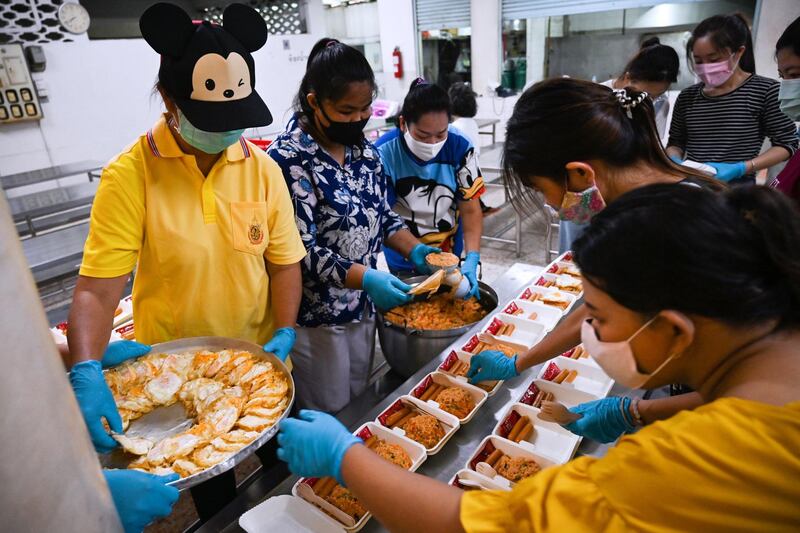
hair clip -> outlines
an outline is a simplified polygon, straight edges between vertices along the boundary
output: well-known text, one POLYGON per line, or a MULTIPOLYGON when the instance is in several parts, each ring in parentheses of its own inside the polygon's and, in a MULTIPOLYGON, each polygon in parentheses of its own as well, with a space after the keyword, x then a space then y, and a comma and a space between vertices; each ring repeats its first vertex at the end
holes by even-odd
POLYGON ((414 81, 415 86, 429 85, 428 84, 430 83, 428 81, 421 77, 417 77, 414 81))
POLYGON ((325 46, 326 48, 339 44, 340 41, 336 40, 337 39, 331 39, 325 46))
POLYGON ((626 112, 629 119, 633 119, 632 110, 643 102, 648 97, 648 93, 643 91, 637 97, 633 98, 630 97, 625 89, 614 89, 613 92, 616 97, 619 104, 626 112))

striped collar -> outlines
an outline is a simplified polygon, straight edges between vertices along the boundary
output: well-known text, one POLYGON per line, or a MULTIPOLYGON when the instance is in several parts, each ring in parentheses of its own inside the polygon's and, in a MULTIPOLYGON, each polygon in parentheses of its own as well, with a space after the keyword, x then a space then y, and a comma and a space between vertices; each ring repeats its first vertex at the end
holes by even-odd
MULTIPOLYGON (((156 123, 146 134, 146 138, 148 146, 151 152, 155 157, 164 158, 173 158, 186 156, 176 141, 167 123, 166 114, 163 114, 156 123)), ((251 147, 242 136, 239 141, 228 147, 225 151, 225 157, 228 162, 233 162, 242 160, 251 157, 251 147)))

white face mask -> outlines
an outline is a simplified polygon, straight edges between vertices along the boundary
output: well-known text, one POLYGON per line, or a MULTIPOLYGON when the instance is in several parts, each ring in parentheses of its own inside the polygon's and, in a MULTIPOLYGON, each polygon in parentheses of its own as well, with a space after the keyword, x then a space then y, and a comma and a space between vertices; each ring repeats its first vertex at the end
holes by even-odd
POLYGON ((615 342, 603 342, 598 339, 596 333, 589 320, 584 321, 581 328, 581 339, 585 348, 607 375, 624 386, 635 389, 643 387, 678 354, 672 354, 650 374, 645 374, 638 371, 638 367, 630 343, 636 336, 654 321, 656 317, 653 317, 625 341, 615 342))
POLYGON ((430 161, 440 152, 447 140, 447 136, 442 142, 431 144, 422 142, 415 139, 411 134, 408 128, 404 134, 404 139, 410 151, 418 158, 423 161, 430 161))

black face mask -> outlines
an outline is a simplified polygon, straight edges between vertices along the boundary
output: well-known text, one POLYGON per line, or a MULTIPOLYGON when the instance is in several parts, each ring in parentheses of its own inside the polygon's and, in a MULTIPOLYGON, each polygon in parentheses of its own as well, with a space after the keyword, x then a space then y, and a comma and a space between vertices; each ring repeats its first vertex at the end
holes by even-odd
POLYGON ((363 140, 363 130, 370 117, 358 121, 350 122, 343 122, 333 121, 325 112, 321 105, 319 108, 325 119, 329 122, 329 126, 325 127, 320 124, 322 131, 331 141, 347 146, 360 145, 363 140))

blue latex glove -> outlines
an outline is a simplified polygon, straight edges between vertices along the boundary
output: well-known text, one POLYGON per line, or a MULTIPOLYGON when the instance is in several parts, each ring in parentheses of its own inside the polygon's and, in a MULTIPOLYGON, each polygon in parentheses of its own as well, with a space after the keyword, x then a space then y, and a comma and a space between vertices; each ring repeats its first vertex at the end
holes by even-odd
POLYGON ((441 249, 423 244, 416 244, 409 255, 408 259, 414 266, 415 271, 423 274, 427 274, 431 273, 431 267, 426 263, 425 259, 428 254, 435 253, 441 253, 441 249))
POLYGON ((465 260, 462 263, 460 269, 462 273, 468 280, 470 284, 470 290, 465 297, 465 299, 472 297, 480 299, 480 295, 477 274, 478 265, 480 260, 480 253, 476 251, 472 251, 467 253, 465 260))
POLYGON ((612 442, 627 432, 631 431, 635 428, 629 412, 631 399, 627 397, 609 397, 602 399, 584 403, 569 409, 573 413, 583 414, 582 418, 563 427, 576 434, 587 437, 602 443, 612 442))
POLYGON ((684 160, 679 157, 675 155, 669 155, 668 157, 675 163, 679 165, 682 165, 684 161, 684 160))
POLYGON ((95 449, 101 453, 106 453, 115 448, 118 444, 105 430, 102 423, 102 418, 105 418, 111 430, 117 433, 123 433, 122 421, 117 409, 113 396, 103 376, 101 362, 94 360, 80 362, 73 366, 68 376, 95 449))
POLYGON ((714 168, 717 172, 715 178, 725 182, 742 177, 746 174, 746 162, 730 163, 707 162, 706 164, 714 168))
POLYGON ((361 439, 352 434, 334 417, 322 412, 310 410, 300 410, 298 418, 287 418, 281 421, 277 439, 279 446, 277 453, 278 458, 287 463, 291 472, 300 476, 315 477, 333 476, 342 485, 341 464, 346 452, 351 446, 361 443, 361 439))
POLYGON ((275 331, 272 337, 263 347, 263 351, 275 354, 281 361, 285 361, 289 354, 296 340, 296 333, 294 329, 290 327, 284 327, 275 331))
POLYGON ((386 310, 408 303, 412 297, 406 293, 412 288, 390 273, 373 269, 369 269, 364 273, 362 281, 362 287, 368 294, 379 309, 386 310))
POLYGON ((113 367, 129 359, 140 357, 145 355, 151 351, 151 346, 133 341, 126 340, 122 340, 109 343, 102 358, 101 363, 103 369, 113 367))
POLYGON ((499 351, 491 350, 487 350, 475 355, 470 359, 470 367, 467 374, 470 383, 474 384, 482 381, 499 380, 506 380, 519 375, 516 367, 517 355, 509 357, 499 351))
POLYGON ((125 532, 130 533, 139 533, 151 522, 157 518, 168 516, 179 497, 179 490, 166 484, 179 479, 178 473, 165 476, 159 476, 143 472, 131 470, 104 470, 103 472, 125 532))

